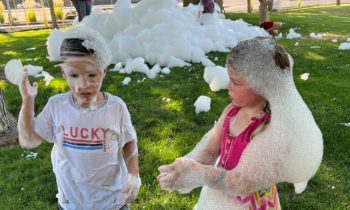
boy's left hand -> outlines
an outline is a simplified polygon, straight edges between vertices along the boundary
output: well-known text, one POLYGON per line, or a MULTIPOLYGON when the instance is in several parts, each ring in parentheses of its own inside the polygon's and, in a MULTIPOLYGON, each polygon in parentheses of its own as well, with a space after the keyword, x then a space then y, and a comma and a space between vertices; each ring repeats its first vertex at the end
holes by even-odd
POLYGON ((140 177, 129 173, 128 174, 124 182, 124 186, 122 190, 122 194, 123 192, 126 198, 126 204, 128 204, 136 200, 141 184, 141 180, 140 177))

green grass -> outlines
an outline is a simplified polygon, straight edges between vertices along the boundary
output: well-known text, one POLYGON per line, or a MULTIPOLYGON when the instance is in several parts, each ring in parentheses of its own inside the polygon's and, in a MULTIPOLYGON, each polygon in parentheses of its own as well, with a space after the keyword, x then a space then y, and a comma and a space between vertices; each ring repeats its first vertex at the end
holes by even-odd
MULTIPOLYGON (((332 6, 283 11, 272 15, 271 19, 285 22, 282 31, 285 36, 289 28, 297 28, 302 37, 296 40, 278 40, 294 58, 295 65, 294 72, 297 88, 312 111, 323 133, 325 150, 322 164, 316 176, 311 180, 307 189, 302 195, 295 195, 291 184, 278 184, 282 209, 335 209, 339 210, 350 209, 350 129, 340 124, 350 121, 350 51, 338 51, 338 45, 350 36, 350 5, 338 7, 332 6), (328 33, 322 40, 311 39, 308 35, 313 32, 318 33, 328 33), (306 81, 301 80, 299 74, 310 72, 310 78, 306 81), (337 44, 330 41, 334 38, 338 38, 337 44), (309 48, 316 45, 322 47, 318 49, 309 48), (295 42, 299 42, 299 46, 294 46, 295 42)), ((141 74, 131 74, 132 81, 126 88, 120 84, 126 75, 109 72, 103 86, 103 90, 118 95, 126 101, 139 137, 140 166, 142 183, 138 201, 131 206, 132 209, 190 209, 196 203, 200 190, 198 189, 187 195, 166 192, 160 189, 156 181, 157 169, 160 165, 172 162, 177 157, 183 155, 190 151, 201 137, 213 124, 229 101, 226 91, 212 92, 202 78, 203 74, 203 66, 195 64, 189 68, 175 68, 170 75, 151 80, 146 80, 142 83, 135 83, 145 76, 141 74), (211 112, 195 115, 193 104, 199 95, 209 95, 212 99, 211 112)), ((21 156, 24 152, 18 146, 0 149, 0 209, 56 209, 56 185, 50 162, 50 152, 52 145, 46 143, 31 151, 38 152, 38 157, 32 161, 21 156)), ((47 53, 45 43, 50 30, 43 30, 0 35, 1 70, 7 61, 14 58, 19 59, 24 63, 27 58, 38 58, 28 63, 39 65, 57 78, 47 88, 40 79, 30 79, 40 81, 40 88, 36 103, 36 113, 41 110, 50 96, 66 91, 67 87, 60 74, 59 69, 45 58, 47 53), (36 47, 37 51, 25 51, 31 47, 36 47)), ((21 104, 20 96, 16 87, 2 80, 0 86, 4 91, 5 100, 11 112, 17 115, 21 104)), ((258 22, 258 14, 235 14, 226 15, 233 19, 243 18, 247 22, 254 24, 258 22)), ((217 65, 224 65, 225 53, 209 53, 210 58, 218 57, 217 65)))

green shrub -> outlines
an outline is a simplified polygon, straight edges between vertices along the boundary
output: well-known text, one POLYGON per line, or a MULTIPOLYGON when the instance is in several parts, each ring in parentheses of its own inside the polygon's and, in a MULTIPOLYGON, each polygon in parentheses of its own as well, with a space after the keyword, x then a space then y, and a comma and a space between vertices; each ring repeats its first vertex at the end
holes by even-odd
POLYGON ((63 16, 64 17, 62 8, 55 8, 55 11, 54 12, 57 19, 62 20, 63 20, 63 16))
POLYGON ((0 23, 3 24, 5 20, 4 21, 4 16, 2 12, 0 12, 0 23))
POLYGON ((28 21, 31 22, 36 22, 37 21, 35 12, 33 11, 35 10, 30 10, 29 12, 28 10, 27 17, 28 21))

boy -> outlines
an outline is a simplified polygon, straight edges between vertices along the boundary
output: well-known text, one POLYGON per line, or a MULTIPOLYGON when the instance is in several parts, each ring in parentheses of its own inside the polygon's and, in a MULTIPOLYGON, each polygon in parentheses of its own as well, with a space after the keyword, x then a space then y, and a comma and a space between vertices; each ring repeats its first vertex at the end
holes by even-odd
POLYGON ((57 196, 59 208, 64 210, 77 209, 85 210, 94 209, 128 209, 127 204, 136 199, 141 183, 138 165, 137 137, 126 104, 118 97, 100 91, 103 80, 106 74, 106 69, 111 61, 111 53, 103 38, 97 32, 82 26, 78 26, 64 32, 64 39, 60 51, 62 64, 60 65, 64 77, 67 81, 70 92, 59 94, 51 97, 42 112, 34 119, 34 104, 38 86, 35 82, 32 87, 28 80, 28 72, 25 72, 19 87, 22 98, 22 106, 20 111, 18 124, 20 145, 25 148, 33 148, 39 146, 45 140, 54 144, 51 154, 51 158, 58 188, 57 196))

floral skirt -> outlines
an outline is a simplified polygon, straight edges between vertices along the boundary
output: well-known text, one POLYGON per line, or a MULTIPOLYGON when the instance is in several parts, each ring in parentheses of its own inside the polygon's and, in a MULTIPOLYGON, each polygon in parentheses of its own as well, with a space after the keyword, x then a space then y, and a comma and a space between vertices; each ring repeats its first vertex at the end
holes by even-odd
POLYGON ((272 186, 263 189, 253 193, 249 195, 243 196, 242 195, 236 196, 237 201, 243 206, 244 206, 244 209, 255 210, 279 210, 281 209, 276 185, 272 185, 272 186))

